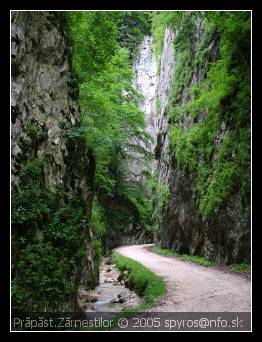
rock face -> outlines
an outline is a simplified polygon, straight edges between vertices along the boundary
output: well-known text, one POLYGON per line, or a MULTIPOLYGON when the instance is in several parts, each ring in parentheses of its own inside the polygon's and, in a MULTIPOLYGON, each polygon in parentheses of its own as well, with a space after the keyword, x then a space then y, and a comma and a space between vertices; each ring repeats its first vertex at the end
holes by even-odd
MULTIPOLYGON (((157 131, 156 119, 155 98, 156 87, 157 83, 156 64, 152 49, 152 37, 146 35, 138 48, 138 52, 133 64, 134 79, 133 87, 144 97, 140 104, 140 108, 145 114, 146 131, 152 138, 152 142, 146 143, 138 138, 134 139, 130 138, 130 143, 141 147, 153 155, 156 141, 157 131)), ((153 235, 149 236, 145 233, 145 229, 139 224, 125 217, 124 227, 119 232, 116 228, 124 224, 116 219, 120 211, 124 212, 128 210, 132 214, 132 203, 128 202, 126 198, 115 198, 115 200, 106 198, 103 205, 110 210, 110 218, 108 238, 105 242, 106 249, 110 250, 119 246, 124 245, 142 244, 153 240, 153 235), (114 212, 117 212, 115 221, 114 218, 114 212)), ((145 161, 144 154, 132 150, 127 153, 136 159, 127 160, 129 173, 125 177, 130 182, 146 185, 148 175, 145 170, 151 170, 156 167, 153 157, 151 162, 145 161)))
MULTIPOLYGON (((172 44, 175 34, 168 28, 165 33, 161 61, 160 73, 156 90, 156 101, 158 101, 157 118, 157 142, 155 150, 159 180, 159 184, 164 184, 169 188, 170 194, 160 222, 158 240, 160 245, 181 253, 200 255, 226 263, 245 262, 250 262, 250 204, 247 203, 245 213, 241 207, 241 195, 237 192, 230 196, 224 205, 216 209, 208 218, 204 218, 196 207, 190 180, 187 174, 179 168, 175 155, 175 151, 171 150, 168 142, 169 124, 166 114, 170 103, 169 99, 171 88, 171 83, 177 82, 176 78, 172 78, 172 73, 176 65, 176 52, 172 44)), ((221 128, 215 142, 213 157, 214 161, 224 137, 230 129, 222 122, 221 128)), ((209 57, 211 61, 218 59, 219 47, 219 38, 215 35, 209 47, 209 57)), ((193 70, 191 78, 191 86, 198 81, 203 81, 206 76, 206 66, 193 70)), ((203 33, 202 22, 198 20, 196 26, 196 30, 194 34, 194 43, 192 47, 193 55, 203 33)), ((180 127, 186 129, 193 121, 189 114, 180 120, 180 127)), ((184 104, 190 102, 190 95, 184 87, 179 104, 184 104)), ((205 119, 205 113, 197 119, 199 123, 205 119)))
POLYGON ((134 84, 135 88, 143 95, 144 99, 140 106, 140 108, 144 111, 146 118, 146 130, 154 139, 157 134, 155 103, 155 97, 157 81, 157 66, 155 58, 153 54, 152 47, 153 39, 149 36, 145 36, 139 48, 139 53, 135 61, 134 66, 134 71, 135 75, 134 84))
POLYGON ((22 164, 21 155, 23 151, 23 141, 29 139, 30 128, 33 124, 38 134, 42 136, 34 151, 28 151, 25 161, 30 158, 41 157, 49 154, 52 158, 52 162, 45 166, 46 184, 49 189, 53 189, 55 185, 62 185, 66 167, 64 159, 67 153, 66 142, 63 135, 65 127, 70 128, 81 119, 76 98, 70 92, 75 91, 69 84, 71 78, 69 64, 68 38, 62 27, 62 22, 59 27, 58 15, 54 13, 42 12, 14 12, 12 16, 12 44, 11 48, 12 58, 12 184, 18 184, 22 164))
MULTIPOLYGON (((155 58, 153 54, 152 45, 153 41, 151 36, 145 36, 138 48, 138 53, 134 61, 133 66, 134 76, 133 87, 144 97, 139 106, 145 115, 146 132, 152 137, 152 142, 145 143, 144 141, 130 138, 130 142, 135 145, 139 145, 140 146, 150 153, 153 153, 157 134, 156 116, 155 101, 156 97, 155 95, 156 91, 157 79, 156 69, 157 67, 155 58)), ((143 171, 146 167, 150 169, 156 165, 153 163, 145 163, 144 156, 138 152, 131 151, 128 153, 137 159, 129 161, 129 168, 131 172, 132 179, 138 182, 145 182, 143 171)))
MULTIPOLYGON (((38 159, 44 159, 44 187, 49 191, 56 189, 79 198, 86 203, 86 218, 88 223, 90 217, 93 195, 93 181, 95 164, 92 154, 81 140, 71 140, 67 133, 79 126, 81 117, 78 105, 78 95, 77 88, 74 84, 74 77, 70 65, 70 47, 69 37, 66 28, 64 14, 57 12, 12 12, 11 44, 12 66, 12 195, 19 193, 21 176, 23 172, 23 168, 31 162, 38 159)), ((91 238, 91 231, 87 225, 85 233, 86 254, 81 265, 76 265, 73 277, 76 287, 80 283, 87 288, 95 284, 93 260, 91 238)), ((72 304, 64 303, 64 308, 74 311, 76 302, 72 304)), ((63 206, 63 201, 61 197, 61 206, 63 206)))
POLYGON ((155 149, 155 157, 158 162, 159 180, 160 183, 167 184, 170 168, 169 169, 170 159, 170 154, 168 150, 168 126, 167 111, 169 103, 169 96, 173 73, 174 61, 174 51, 173 44, 174 34, 172 30, 166 29, 164 37, 164 41, 161 59, 160 62, 160 71, 155 95, 158 105, 156 117, 157 123, 157 141, 155 149))

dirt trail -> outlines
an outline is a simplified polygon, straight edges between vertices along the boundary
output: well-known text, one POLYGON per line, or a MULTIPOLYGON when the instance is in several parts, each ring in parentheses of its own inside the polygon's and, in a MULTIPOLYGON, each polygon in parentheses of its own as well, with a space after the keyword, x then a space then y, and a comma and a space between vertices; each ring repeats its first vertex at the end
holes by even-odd
POLYGON ((158 301, 152 311, 166 311, 171 312, 175 311, 184 312, 234 312, 251 311, 251 285, 249 280, 238 274, 234 274, 227 271, 213 268, 209 268, 189 262, 179 260, 177 257, 167 257, 150 252, 147 248, 153 245, 136 245, 117 248, 116 251, 122 255, 133 259, 139 262, 159 276, 163 277, 167 284, 167 294, 158 301))

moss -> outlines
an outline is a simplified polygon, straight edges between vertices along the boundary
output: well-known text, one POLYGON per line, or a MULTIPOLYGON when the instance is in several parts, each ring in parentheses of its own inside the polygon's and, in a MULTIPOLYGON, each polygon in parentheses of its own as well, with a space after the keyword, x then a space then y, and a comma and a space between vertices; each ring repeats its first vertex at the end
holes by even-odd
POLYGON ((156 103, 156 108, 157 112, 160 112, 161 108, 161 103, 159 97, 157 97, 156 101, 155 105, 156 103))
POLYGON ((75 276, 76 265, 80 265, 86 254, 85 237, 86 222, 85 205, 70 193, 64 194, 60 189, 56 192, 48 191, 39 179, 42 175, 35 163, 26 169, 27 175, 32 175, 32 179, 24 178, 24 184, 20 186, 20 190, 12 195, 12 241, 16 242, 12 250, 13 278, 12 282, 13 286, 12 297, 14 311, 15 310, 41 311, 46 307, 53 309, 70 302, 70 298, 74 295, 77 285, 77 280, 75 276), (36 237, 40 232, 40 238, 36 237))
POLYGON ((45 127, 40 127, 34 122, 30 122, 25 126, 24 131, 26 133, 27 137, 22 139, 20 139, 19 144, 20 150, 21 148, 21 153, 18 155, 17 160, 18 164, 22 165, 30 158, 28 157, 33 158, 36 156, 36 152, 39 144, 40 144, 49 138, 48 137, 45 127))
POLYGON ((129 282, 131 288, 133 288, 136 293, 143 296, 143 303, 137 307, 133 309, 136 311, 141 311, 152 307, 155 303, 156 299, 163 295, 166 291, 165 283, 161 278, 139 263, 133 260, 126 257, 122 256, 115 252, 112 255, 112 260, 117 266, 121 272, 126 271, 128 272, 129 282))
MULTIPOLYGON (((37 158, 23 166, 19 187, 12 192, 12 299, 13 310, 18 310, 26 313, 41 311, 45 308, 56 309, 67 306, 75 307, 75 296, 79 281, 78 273, 84 263, 86 256, 86 231, 89 219, 86 208, 86 204, 71 188, 65 189, 59 187, 51 192, 46 188, 44 174, 45 158, 37 158)), ((95 255, 95 266, 97 272, 100 259, 100 251, 98 242, 93 240, 95 255)), ((88 278, 93 285, 98 274, 89 271, 88 278)), ((30 128, 30 135, 34 135, 37 131, 30 128)), ((71 156, 71 162, 78 156, 71 156)), ((84 170, 75 169, 76 173, 84 170)))
POLYGON ((151 178, 151 187, 152 191, 151 198, 151 203, 152 207, 151 212, 152 219, 151 220, 154 231, 157 232, 159 224, 160 223, 162 219, 163 213, 167 206, 170 198, 170 191, 169 187, 164 184, 159 183, 157 178, 155 176, 151 178))
POLYGON ((32 142, 33 143, 39 142, 37 143, 39 143, 47 139, 48 137, 48 135, 46 131, 45 132, 45 127, 41 127, 37 124, 33 122, 32 122, 28 124, 27 124, 24 129, 25 133, 28 135, 32 142))
POLYGON ((178 256, 178 254, 168 249, 163 248, 155 246, 156 247, 154 247, 150 250, 155 253, 161 254, 167 256, 178 256))
POLYGON ((244 263, 240 264, 233 264, 227 267, 230 269, 237 272, 250 272, 251 270, 251 265, 249 264, 244 263))
POLYGON ((175 12, 169 15, 163 13, 155 14, 155 23, 156 37, 160 37, 156 22, 165 27, 172 26, 176 31, 176 37, 174 41, 176 56, 168 113, 170 125, 170 131, 169 135, 170 147, 179 168, 184 171, 185 176, 189 178, 196 205, 203 216, 208 216, 225 203, 228 198, 235 193, 240 193, 243 200, 243 204, 247 206, 250 189, 250 63, 249 56, 250 14, 244 13, 224 12, 200 14, 183 13, 179 14, 175 12), (194 36, 196 29, 195 20, 197 15, 201 20, 204 30, 200 37, 199 45, 195 45, 194 36), (200 80, 191 85, 191 81, 193 72, 197 75, 201 74, 200 80), (185 103, 181 104, 182 95, 185 103), (220 51, 215 53, 214 47, 220 51), (245 43, 246 48, 242 50, 245 43))
POLYGON ((238 272, 250 272, 251 268, 251 264, 242 263, 240 264, 222 265, 217 262, 213 260, 207 259, 206 257, 194 255, 182 254, 176 253, 169 249, 154 246, 156 247, 151 248, 152 252, 172 257, 173 256, 179 257, 181 260, 193 262, 200 265, 208 267, 211 266, 222 266, 227 268, 228 269, 238 272))

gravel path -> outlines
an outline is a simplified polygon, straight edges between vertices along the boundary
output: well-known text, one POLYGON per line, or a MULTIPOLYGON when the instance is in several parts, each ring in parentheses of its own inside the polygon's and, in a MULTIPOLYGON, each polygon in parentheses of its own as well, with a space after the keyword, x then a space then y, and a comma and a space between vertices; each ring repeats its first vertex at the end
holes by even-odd
POLYGON ((153 245, 136 245, 117 248, 116 251, 122 255, 133 259, 139 262, 159 276, 163 277, 167 285, 167 294, 157 301, 156 305, 151 311, 184 312, 234 312, 251 311, 251 286, 250 281, 241 275, 232 273, 225 270, 216 269, 211 267, 206 267, 190 262, 182 261, 175 257, 167 257, 149 251, 147 248, 153 245))

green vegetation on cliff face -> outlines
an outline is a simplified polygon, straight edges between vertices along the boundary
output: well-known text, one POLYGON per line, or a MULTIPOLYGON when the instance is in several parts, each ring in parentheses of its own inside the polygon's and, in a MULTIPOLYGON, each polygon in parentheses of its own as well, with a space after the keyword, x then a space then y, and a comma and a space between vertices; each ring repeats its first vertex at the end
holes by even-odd
MULTIPOLYGON (((87 204, 78 196, 71 191, 59 188, 50 192, 46 187, 44 180, 44 168, 47 163, 46 159, 36 158, 25 166, 23 170, 19 188, 12 196, 12 307, 14 311, 28 312, 58 309, 65 305, 69 308, 77 308, 74 296, 79 285, 76 269, 81 270, 81 266, 86 257, 86 229, 87 223, 86 208, 87 204)), ((95 270, 89 268, 89 286, 94 286, 98 279, 95 270)), ((78 168, 78 172, 82 171, 78 168)))
MULTIPOLYGON (((131 137, 147 143, 151 138, 145 131, 144 113, 137 107, 141 97, 132 86, 133 74, 131 62, 129 57, 131 52, 132 56, 148 27, 144 14, 124 12, 69 12, 67 15, 69 30, 73 45, 73 66, 79 77, 80 99, 80 105, 83 118, 81 128, 70 132, 70 134, 84 136, 87 144, 94 152, 96 159, 95 190, 97 201, 94 207, 96 220, 96 224, 102 221, 107 230, 116 230, 117 236, 121 238, 128 224, 146 226, 147 204, 147 186, 133 180, 128 163, 142 158, 136 158, 134 153, 142 153, 144 160, 150 161, 150 156, 145 149, 131 142, 131 137), (97 209, 99 205, 104 207, 104 215, 99 217, 100 213, 97 209), (134 21, 135 27, 131 26, 134 21)), ((106 231, 103 236, 98 237, 101 241, 106 239, 106 231)))
MULTIPOLYGON (((81 113, 81 124, 74 107, 70 113, 64 113, 65 106, 61 105, 61 122, 56 121, 57 112, 48 114, 54 121, 51 127, 42 124, 41 116, 45 108, 41 102, 39 109, 21 130, 26 134, 18 141, 21 152, 16 162, 20 173, 19 186, 13 189, 12 198, 12 298, 14 311, 27 308, 28 312, 67 307, 71 310, 77 309, 76 295, 80 279, 85 279, 82 285, 90 288, 96 284, 98 279, 98 271, 103 249, 112 247, 110 241, 114 239, 113 248, 127 234, 126 230, 127 226, 139 233, 144 230, 146 234, 150 234, 150 202, 147 196, 148 186, 135 181, 128 166, 130 162, 142 160, 143 168, 151 159, 150 154, 142 147, 134 143, 135 138, 147 144, 151 137, 145 132, 144 114, 138 107, 141 97, 132 86, 133 75, 132 62, 139 44, 150 28, 146 13, 132 12, 87 12, 76 12, 36 14, 36 21, 40 23, 35 32, 44 41, 37 51, 47 64, 57 52, 58 57, 65 50, 62 58, 52 60, 50 69, 63 59, 70 63, 71 69, 66 76, 64 69, 57 77, 59 86, 63 81, 68 96, 79 102, 81 113), (57 146, 57 142, 51 141, 50 134, 57 133, 56 140, 65 142, 65 147, 61 145, 62 161, 58 166, 53 146, 57 146), (56 176, 59 171, 63 177, 54 189, 47 185, 47 181, 51 184, 56 182, 49 177, 56 176), (50 145, 48 152, 43 148, 43 144, 50 145), (55 40, 59 41, 56 47, 52 45, 55 40), (134 153, 140 153, 140 158, 136 157, 134 153), (91 228, 92 236, 88 236, 91 228), (41 153, 44 157, 38 158, 41 153)), ((40 82, 38 96, 46 95, 46 87, 54 81, 47 78, 40 82)), ((59 100, 55 90, 50 90, 50 102, 59 100)), ((23 43, 27 47, 33 37, 31 31, 23 43)), ((24 15, 23 26, 27 20, 33 20, 29 13, 24 15)), ((12 70, 13 74, 21 68, 19 59, 17 68, 12 70)), ((34 58, 28 50, 29 58, 34 58)), ((29 68, 25 57, 25 67, 29 68)), ((28 84, 33 81, 29 77, 28 84)))
POLYGON ((125 257, 121 255, 116 252, 114 252, 112 256, 112 261, 117 265, 118 269, 122 272, 127 271, 128 275, 129 283, 130 288, 134 289, 135 292, 141 296, 143 296, 143 303, 133 309, 129 309, 130 312, 135 311, 133 312, 140 311, 150 308, 154 305, 157 298, 163 295, 166 291, 165 284, 163 280, 148 269, 139 263, 129 258, 125 257))
POLYGON ((190 261, 198 264, 204 266, 222 266, 233 271, 240 272, 250 272, 251 268, 251 265, 246 263, 235 264, 227 265, 229 266, 223 265, 222 265, 214 261, 213 261, 201 256, 189 255, 176 253, 169 249, 162 248, 160 247, 155 246, 152 248, 152 252, 159 254, 160 254, 171 257, 174 256, 179 257, 181 260, 186 261, 190 261))
POLYGON ((171 27, 176 33, 174 44, 176 58, 168 114, 171 122, 170 139, 170 144, 179 167, 189 176, 199 211, 206 217, 226 201, 228 197, 237 192, 242 193, 243 211, 250 196, 250 46, 250 12, 209 12, 205 13, 163 12, 153 15, 153 29, 155 40, 155 53, 159 55, 161 51, 165 27, 171 27), (204 33, 200 35, 200 40, 197 44, 195 34, 200 24, 204 33), (201 76, 192 84, 192 77, 194 73, 201 76))
MULTIPOLYGON (((175 63, 167 113, 170 156, 161 156, 177 166, 190 185, 196 210, 206 219, 225 204, 235 194, 241 194, 242 211, 249 207, 250 185, 250 14, 246 12, 181 12, 85 11, 81 12, 24 14, 24 22, 41 23, 36 32, 42 43, 33 51, 28 49, 35 44, 33 32, 22 38, 14 31, 14 43, 24 45, 12 54, 12 76, 27 71, 25 86, 29 94, 22 93, 12 111, 15 134, 21 137, 14 149, 20 151, 15 160, 15 176, 19 180, 12 191, 12 301, 14 310, 41 311, 45 309, 77 309, 76 293, 83 277, 85 287, 91 288, 97 283, 99 266, 103 252, 124 243, 150 242, 160 226, 167 207, 173 198, 171 183, 160 184, 157 175, 149 173, 152 156, 147 147, 153 140, 146 131, 145 115, 140 108, 142 97, 134 88, 132 66, 144 35, 153 34, 155 54, 160 66, 165 30, 169 26, 174 32, 175 63), (140 180, 135 173, 136 165, 142 170, 140 180), (29 76, 39 73, 33 82, 29 76), (23 57, 19 56, 19 51, 27 51, 23 57), (67 71, 68 61, 71 69, 67 71), (78 100, 81 114, 77 108, 78 100)), ((145 307, 151 306, 156 298, 164 292, 163 282, 140 265, 114 254, 114 259, 121 270, 129 270, 132 286, 140 293, 145 294, 145 307)), ((156 110, 160 112, 162 104, 157 97, 156 110)), ((169 255, 170 251, 165 249, 164 254, 169 255)), ((246 268, 245 264, 234 268, 246 268)))
POLYGON ((151 12, 145 12, 127 11, 120 14, 120 18, 118 22, 118 26, 119 34, 118 40, 121 46, 127 48, 130 54, 131 58, 136 57, 138 50, 139 45, 142 41, 145 35, 151 35, 151 12))
POLYGON ((12 254, 11 266, 12 286, 12 307, 14 315, 19 312, 23 314, 53 310, 79 310, 76 295, 80 283, 84 277, 85 286, 94 286, 98 280, 97 270, 94 269, 92 259, 88 257, 87 252, 92 253, 92 238, 90 234, 89 225, 92 196, 94 165, 91 151, 81 137, 72 139, 67 133, 67 128, 79 126, 79 113, 76 97, 77 91, 71 70, 68 66, 70 58, 68 36, 64 14, 59 12, 20 12, 12 11, 12 94, 12 210, 11 214, 12 230, 11 238, 12 254))

